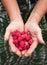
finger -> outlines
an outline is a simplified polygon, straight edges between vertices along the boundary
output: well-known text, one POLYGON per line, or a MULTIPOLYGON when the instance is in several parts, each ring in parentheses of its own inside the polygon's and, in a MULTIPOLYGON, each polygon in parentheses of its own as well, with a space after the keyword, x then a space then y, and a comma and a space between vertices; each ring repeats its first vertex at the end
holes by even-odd
POLYGON ((25 54, 27 50, 23 50, 25 51, 22 51, 22 55, 24 55, 25 54))
POLYGON ((8 41, 10 34, 10 30, 8 29, 7 28, 4 36, 4 40, 7 41, 8 41))
POLYGON ((12 51, 12 52, 16 53, 19 57, 21 57, 21 53, 18 49, 13 43, 12 37, 10 37, 9 42, 10 47, 12 51))
POLYGON ((38 44, 38 43, 34 37, 34 41, 30 47, 28 51, 27 49, 27 53, 26 51, 25 56, 30 56, 33 52, 37 46, 38 44))
POLYGON ((43 41, 42 33, 40 31, 37 35, 37 38, 40 43, 45 44, 44 39, 43 41))

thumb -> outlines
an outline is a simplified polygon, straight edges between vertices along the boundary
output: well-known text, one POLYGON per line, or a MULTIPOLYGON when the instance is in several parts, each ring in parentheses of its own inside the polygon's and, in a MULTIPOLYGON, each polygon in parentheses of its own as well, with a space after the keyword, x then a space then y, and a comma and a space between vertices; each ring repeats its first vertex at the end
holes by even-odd
POLYGON ((10 33, 10 29, 6 29, 6 31, 4 37, 4 41, 8 41, 9 39, 10 33))
POLYGON ((38 41, 42 44, 46 44, 45 43, 43 39, 42 34, 40 31, 37 35, 37 37, 38 41))

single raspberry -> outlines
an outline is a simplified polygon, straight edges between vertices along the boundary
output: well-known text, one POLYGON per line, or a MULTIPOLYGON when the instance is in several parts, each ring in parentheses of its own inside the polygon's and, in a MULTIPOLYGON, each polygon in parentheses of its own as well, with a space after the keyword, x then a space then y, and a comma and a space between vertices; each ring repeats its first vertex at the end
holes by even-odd
POLYGON ((16 30, 15 33, 19 32, 20 34, 20 31, 16 30))
POLYGON ((26 50, 27 48, 26 44, 25 46, 24 44, 23 50, 26 50))
POLYGON ((23 48, 19 46, 20 47, 18 48, 21 52, 23 49, 23 48))
POLYGON ((18 40, 16 39, 17 40, 13 40, 13 42, 14 44, 18 44, 18 40))
POLYGON ((13 36, 13 40, 16 40, 17 39, 16 35, 14 38, 13 36))
POLYGON ((20 44, 21 47, 23 48, 25 44, 25 41, 21 41, 20 44))
POLYGON ((23 35, 22 34, 22 38, 28 41, 30 38, 29 34, 28 36, 27 33, 23 35))
POLYGON ((15 34, 17 33, 13 32, 11 33, 12 37, 15 37, 17 35, 15 34))
POLYGON ((28 42, 25 42, 26 48, 27 49, 30 47, 28 42))
POLYGON ((23 41, 24 39, 25 41, 25 35, 21 35, 23 41))
POLYGON ((27 31, 27 34, 30 35, 31 34, 30 31, 27 31))
POLYGON ((19 43, 22 39, 22 37, 18 37, 18 38, 19 43))
POLYGON ((26 35, 26 40, 29 41, 30 40, 30 36, 26 35))
POLYGON ((27 40, 25 43, 26 47, 28 44, 27 40))
POLYGON ((26 40, 27 34, 26 32, 25 34, 24 34, 21 36, 23 40, 26 40))
POLYGON ((19 48, 19 44, 15 44, 16 47, 19 48))
POLYGON ((30 45, 28 45, 27 44, 26 49, 29 49, 30 47, 30 45))
POLYGON ((22 33, 21 31, 21 35, 24 35, 25 34, 24 30, 22 33))
POLYGON ((21 35, 18 31, 16 34, 17 37, 20 37, 21 35))
POLYGON ((28 43, 31 44, 33 43, 33 39, 30 39, 28 43))

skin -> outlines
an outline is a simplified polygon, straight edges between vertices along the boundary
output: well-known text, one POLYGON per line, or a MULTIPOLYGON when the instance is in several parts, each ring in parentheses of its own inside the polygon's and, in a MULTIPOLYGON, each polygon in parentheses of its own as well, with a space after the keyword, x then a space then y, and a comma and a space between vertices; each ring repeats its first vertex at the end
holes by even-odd
POLYGON ((21 57, 23 54, 24 56, 30 56, 37 46, 39 41, 41 43, 44 44, 45 43, 42 36, 42 31, 41 31, 41 28, 39 27, 39 25, 38 25, 43 16, 45 15, 46 12, 47 12, 47 0, 39 0, 30 15, 30 16, 24 26, 24 24, 21 15, 20 15, 20 11, 16 0, 2 0, 2 2, 4 6, 8 13, 10 19, 10 23, 6 29, 6 32, 5 33, 4 40, 7 41, 9 40, 9 45, 10 45, 11 49, 15 53, 19 56, 21 57), (32 34, 32 37, 34 41, 33 44, 30 46, 29 50, 23 51, 21 52, 13 45, 12 40, 13 40, 11 35, 10 35, 11 32, 15 31, 17 28, 19 31, 21 31, 21 32, 25 30, 25 31, 28 31, 29 30, 31 33, 32 34), (12 45, 13 45, 13 46, 12 45))

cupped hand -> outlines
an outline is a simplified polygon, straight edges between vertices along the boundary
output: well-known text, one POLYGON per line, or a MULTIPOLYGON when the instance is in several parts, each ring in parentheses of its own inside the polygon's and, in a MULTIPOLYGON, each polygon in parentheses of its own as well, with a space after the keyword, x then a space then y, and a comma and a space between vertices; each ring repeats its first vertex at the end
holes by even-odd
POLYGON ((17 30, 21 31, 20 32, 24 31, 24 23, 23 22, 14 20, 15 21, 10 22, 10 23, 7 27, 5 32, 4 39, 5 41, 9 41, 10 49, 11 47, 12 52, 16 53, 17 55, 21 57, 22 55, 20 51, 18 49, 13 43, 13 38, 12 40, 11 32, 13 32, 17 30))
POLYGON ((22 53, 26 56, 30 56, 35 49, 37 47, 38 43, 39 42, 43 44, 44 44, 44 41, 42 35, 42 31, 38 24, 35 22, 27 22, 25 25, 25 31, 30 31, 33 39, 34 41, 28 50, 27 50, 22 53))

